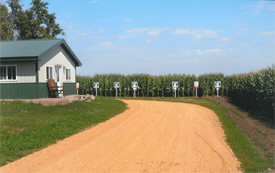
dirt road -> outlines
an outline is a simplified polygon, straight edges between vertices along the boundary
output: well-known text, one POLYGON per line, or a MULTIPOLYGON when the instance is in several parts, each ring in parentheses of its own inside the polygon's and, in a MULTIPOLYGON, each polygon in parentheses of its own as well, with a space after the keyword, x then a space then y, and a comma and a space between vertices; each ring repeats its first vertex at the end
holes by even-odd
POLYGON ((229 147, 224 141, 225 137, 223 130, 217 116, 212 110, 199 106, 190 104, 162 102, 124 100, 128 105, 129 109, 123 113, 107 121, 80 133, 68 138, 40 151, 0 168, 0 173, 9 172, 67 172, 167 172, 240 172, 238 168, 240 164, 229 147))

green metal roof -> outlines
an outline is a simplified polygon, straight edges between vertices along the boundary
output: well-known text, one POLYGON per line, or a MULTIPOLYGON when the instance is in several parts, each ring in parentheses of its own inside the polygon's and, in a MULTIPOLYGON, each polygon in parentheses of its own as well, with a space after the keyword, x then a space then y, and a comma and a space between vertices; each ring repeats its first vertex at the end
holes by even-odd
POLYGON ((30 40, 10 41, 0 41, 0 61, 15 61, 22 60, 20 61, 29 60, 40 60, 43 55, 60 45, 62 46, 62 47, 74 62, 76 66, 81 66, 82 64, 67 44, 64 39, 38 39, 34 40, 30 40))

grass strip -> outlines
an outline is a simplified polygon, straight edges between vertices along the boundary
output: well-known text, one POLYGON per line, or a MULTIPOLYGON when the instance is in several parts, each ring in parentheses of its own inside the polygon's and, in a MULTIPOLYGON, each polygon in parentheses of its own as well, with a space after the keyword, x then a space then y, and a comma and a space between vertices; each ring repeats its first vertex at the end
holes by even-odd
POLYGON ((27 103, 19 101, 9 102, 1 101, 0 104, 1 111, 0 128, 0 165, 2 166, 8 163, 30 154, 57 142, 58 141, 84 130, 101 122, 103 122, 120 113, 127 109, 126 104, 113 98, 96 97, 96 100, 88 102, 80 101, 75 102, 65 105, 60 105, 45 107, 39 104, 27 103))
POLYGON ((239 112, 233 108, 229 108, 231 111, 237 115, 240 115, 240 112, 239 112))
MULTIPOLYGON (((203 98, 184 98, 180 97, 176 98, 158 97, 144 97, 142 98, 134 98, 137 100, 147 100, 160 101, 179 102, 196 104, 210 109, 214 111, 218 116, 222 124, 222 129, 223 127, 226 137, 226 141, 230 146, 238 159, 241 163, 241 167, 242 171, 247 172, 261 172, 265 170, 269 167, 268 163, 258 154, 256 149, 246 138, 237 127, 233 119, 228 116, 228 112, 227 108, 219 106, 218 103, 211 99, 203 98)), ((122 98, 125 99, 134 99, 132 98, 122 98)))

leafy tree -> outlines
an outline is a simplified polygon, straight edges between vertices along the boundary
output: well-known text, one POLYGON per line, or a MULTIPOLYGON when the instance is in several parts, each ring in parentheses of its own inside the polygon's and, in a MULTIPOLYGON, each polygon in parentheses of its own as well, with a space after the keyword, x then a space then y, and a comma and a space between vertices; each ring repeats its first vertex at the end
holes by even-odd
POLYGON ((58 26, 60 25, 55 23, 55 13, 51 14, 48 13, 48 9, 47 5, 50 3, 46 2, 43 2, 40 0, 33 0, 31 4, 32 5, 31 9, 26 11, 27 18, 31 25, 31 28, 27 34, 28 35, 24 35, 20 33, 20 37, 22 38, 33 39, 45 38, 45 39, 50 38, 54 38, 57 36, 56 35, 60 34, 64 35, 63 29, 62 29, 58 26))
POLYGON ((49 39, 56 38, 56 36, 60 34, 64 35, 63 29, 60 28, 59 24, 56 23, 55 18, 56 20, 55 13, 51 14, 48 13, 48 2, 43 2, 40 0, 32 0, 31 7, 30 9, 24 10, 22 8, 20 4, 19 5, 19 0, 7 0, 6 3, 8 4, 11 9, 8 20, 10 28, 14 37, 14 39, 49 39))
POLYGON ((10 27, 10 24, 8 20, 8 10, 5 4, 4 3, 0 3, 0 40, 11 40, 13 39, 13 35, 12 30, 10 27))

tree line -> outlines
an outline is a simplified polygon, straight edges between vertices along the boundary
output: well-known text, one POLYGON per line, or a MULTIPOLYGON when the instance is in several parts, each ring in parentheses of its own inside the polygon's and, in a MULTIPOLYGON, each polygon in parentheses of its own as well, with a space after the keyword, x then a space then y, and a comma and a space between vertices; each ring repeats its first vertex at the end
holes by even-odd
POLYGON ((56 36, 60 34, 65 35, 65 32, 60 27, 58 23, 56 23, 56 18, 55 13, 50 14, 48 11, 48 2, 44 2, 40 0, 32 0, 31 4, 31 8, 27 9, 23 9, 23 5, 20 5, 19 0, 8 0, 4 3, 0 1, 0 40, 15 40, 38 39, 51 39, 56 38, 56 36))

